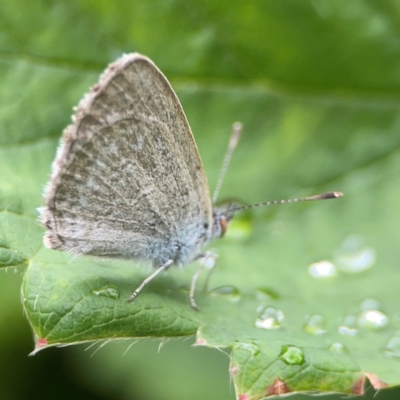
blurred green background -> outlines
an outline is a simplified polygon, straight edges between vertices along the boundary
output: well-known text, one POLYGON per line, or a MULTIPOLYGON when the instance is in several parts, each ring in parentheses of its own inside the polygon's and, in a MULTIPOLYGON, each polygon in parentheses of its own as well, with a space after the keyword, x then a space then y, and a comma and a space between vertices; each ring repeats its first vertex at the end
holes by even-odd
MULTIPOLYGON (((316 192, 326 188, 341 190, 342 186, 350 187, 351 206, 342 209, 344 219, 359 215, 357 231, 370 230, 387 245, 386 259, 394 266, 398 265, 397 238, 387 234, 400 218, 396 196, 385 197, 385 191, 398 194, 400 122, 400 1, 325 0, 303 1, 294 0, 250 1, 234 4, 228 1, 138 0, 82 0, 54 1, 2 0, 0 14, 0 146, 3 155, 20 148, 21 165, 19 185, 24 211, 35 215, 33 204, 39 207, 41 190, 36 182, 24 180, 25 148, 45 140, 54 148, 63 129, 69 122, 72 108, 106 65, 124 52, 138 51, 152 58, 171 82, 181 100, 195 135, 212 188, 215 183, 232 122, 239 119, 245 123, 244 135, 220 196, 234 196, 246 203, 316 192)), ((133 341, 107 344, 93 355, 98 345, 84 351, 90 345, 46 350, 33 357, 26 356, 34 349, 29 325, 22 313, 20 287, 24 266, 2 272, 0 283, 2 298, 0 305, 0 399, 184 399, 234 399, 234 390, 228 374, 229 356, 215 350, 190 347, 194 339, 169 341, 159 353, 159 341, 143 340, 126 350, 133 341)), ((364 398, 399 399, 400 389, 378 392, 369 390, 364 398)), ((275 213, 286 216, 297 211, 264 211, 266 223, 273 221, 275 213)), ((37 158, 38 169, 50 171, 49 160, 37 158)), ((351 233, 354 228, 340 221, 341 232, 351 233)), ((8 185, 0 184, 3 202, 7 197, 8 185)), ((6 183, 8 170, 3 167, 1 180, 6 183)), ((333 395, 322 398, 335 399, 342 397, 333 395)), ((13 165, 9 173, 17 173, 13 165)))

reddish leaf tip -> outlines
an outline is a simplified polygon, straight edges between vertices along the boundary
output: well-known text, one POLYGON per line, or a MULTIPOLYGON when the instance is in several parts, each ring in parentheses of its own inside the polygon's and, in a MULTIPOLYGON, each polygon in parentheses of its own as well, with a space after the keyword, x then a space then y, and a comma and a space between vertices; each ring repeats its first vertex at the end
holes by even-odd
POLYGON ((365 373, 365 376, 368 380, 372 386, 375 390, 379 390, 381 389, 388 388, 389 386, 387 383, 379 379, 375 374, 369 373, 365 373))
POLYGON ((36 338, 35 343, 35 347, 33 351, 28 355, 32 356, 35 355, 35 354, 44 348, 45 348, 48 346, 48 342, 46 338, 36 338))
POLYGON ((36 342, 36 346, 34 347, 38 348, 42 348, 47 346, 48 344, 48 342, 46 338, 38 338, 36 342))
POLYGON ((365 391, 364 389, 365 387, 365 382, 367 378, 372 387, 376 390, 384 389, 389 387, 389 385, 385 382, 379 379, 376 374, 370 373, 364 373, 362 377, 359 378, 353 386, 352 389, 352 393, 358 395, 363 395, 365 391))
POLYGON ((366 375, 362 375, 355 383, 352 387, 352 393, 356 395, 362 395, 364 394, 365 376, 366 375))

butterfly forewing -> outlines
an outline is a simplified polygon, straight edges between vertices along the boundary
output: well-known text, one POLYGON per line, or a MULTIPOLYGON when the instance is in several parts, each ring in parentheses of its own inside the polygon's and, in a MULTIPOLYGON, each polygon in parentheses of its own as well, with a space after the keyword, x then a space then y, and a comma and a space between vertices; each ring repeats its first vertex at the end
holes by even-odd
POLYGON ((207 183, 200 157, 189 126, 179 101, 165 77, 150 60, 137 54, 125 55, 108 68, 98 82, 83 99, 77 108, 73 123, 64 132, 63 142, 53 166, 52 178, 46 193, 46 206, 41 219, 48 229, 45 239, 46 246, 83 254, 92 254, 111 257, 149 259, 159 263, 170 257, 174 243, 184 252, 180 261, 187 262, 192 258, 200 245, 210 237, 212 212, 207 183))

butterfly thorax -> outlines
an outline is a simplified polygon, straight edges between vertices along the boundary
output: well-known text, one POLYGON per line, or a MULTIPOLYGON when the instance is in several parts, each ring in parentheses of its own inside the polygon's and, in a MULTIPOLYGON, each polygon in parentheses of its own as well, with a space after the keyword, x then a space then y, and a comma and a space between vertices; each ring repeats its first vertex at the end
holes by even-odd
POLYGON ((184 265, 198 258, 202 253, 202 249, 209 241, 223 237, 227 230, 232 214, 225 210, 213 209, 212 225, 205 223, 200 227, 197 225, 190 226, 189 223, 184 230, 184 232, 180 232, 179 238, 171 239, 163 245, 157 244, 154 241, 152 247, 148 249, 150 255, 157 254, 157 257, 152 256, 154 267, 170 259, 174 260, 174 263, 178 265, 184 265), (151 248, 156 245, 156 248, 151 248))

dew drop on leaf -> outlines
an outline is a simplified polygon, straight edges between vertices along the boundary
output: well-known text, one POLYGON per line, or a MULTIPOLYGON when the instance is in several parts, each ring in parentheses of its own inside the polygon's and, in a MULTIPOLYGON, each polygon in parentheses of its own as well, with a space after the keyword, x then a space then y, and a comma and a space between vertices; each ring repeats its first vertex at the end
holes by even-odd
POLYGON ((337 272, 335 266, 332 262, 325 260, 310 264, 308 268, 309 275, 313 277, 318 279, 321 278, 327 278, 335 276, 337 272))
POLYGON ((303 352, 302 349, 292 345, 283 345, 279 357, 282 360, 287 364, 292 365, 302 365, 305 361, 305 357, 303 352))
POLYGON ((340 342, 335 342, 329 346, 329 350, 333 352, 340 353, 345 353, 349 352, 348 348, 343 344, 340 342))
POLYGON ((242 349, 248 351, 250 351, 253 356, 256 356, 260 354, 260 347, 254 343, 244 342, 238 342, 233 346, 237 349, 242 349))
POLYGON ((339 269, 345 272, 352 273, 360 273, 372 267, 376 259, 376 251, 371 247, 366 245, 364 239, 358 235, 350 235, 343 243, 340 249, 335 253, 335 261, 339 269))
POLYGON ((389 339, 385 349, 383 351, 385 355, 392 358, 396 358, 400 359, 400 331, 398 331, 396 335, 389 339))
POLYGON ((284 320, 284 315, 282 311, 273 307, 267 306, 260 306, 257 310, 257 318, 254 325, 258 328, 270 330, 268 329, 275 329, 280 328, 284 320))
POLYGON ((311 335, 317 336, 318 335, 322 335, 326 333, 327 332, 326 327, 326 321, 324 317, 322 315, 318 314, 314 314, 312 315, 307 315, 305 319, 305 323, 303 325, 303 330, 311 335))
POLYGON ((219 297, 227 299, 235 302, 240 300, 240 292, 238 288, 234 286, 229 285, 225 285, 213 289, 208 292, 209 295, 213 297, 219 297))
POLYGON ((94 289, 89 293, 97 296, 101 296, 110 298, 115 300, 119 298, 119 293, 117 288, 113 285, 105 285, 100 288, 96 289, 94 289))
POLYGON ((343 320, 341 325, 338 327, 338 331, 341 335, 348 336, 356 336, 358 333, 357 324, 357 320, 356 316, 352 315, 347 315, 343 320))
POLYGON ((358 325, 360 328, 372 330, 378 330, 384 328, 388 325, 388 317, 382 312, 378 310, 367 310, 369 311, 364 311, 359 315, 358 320, 358 325))
POLYGON ((360 307, 361 311, 358 317, 358 326, 361 328, 371 330, 378 330, 384 328, 388 325, 389 319, 381 309, 380 303, 376 299, 368 298, 363 301, 360 307))

